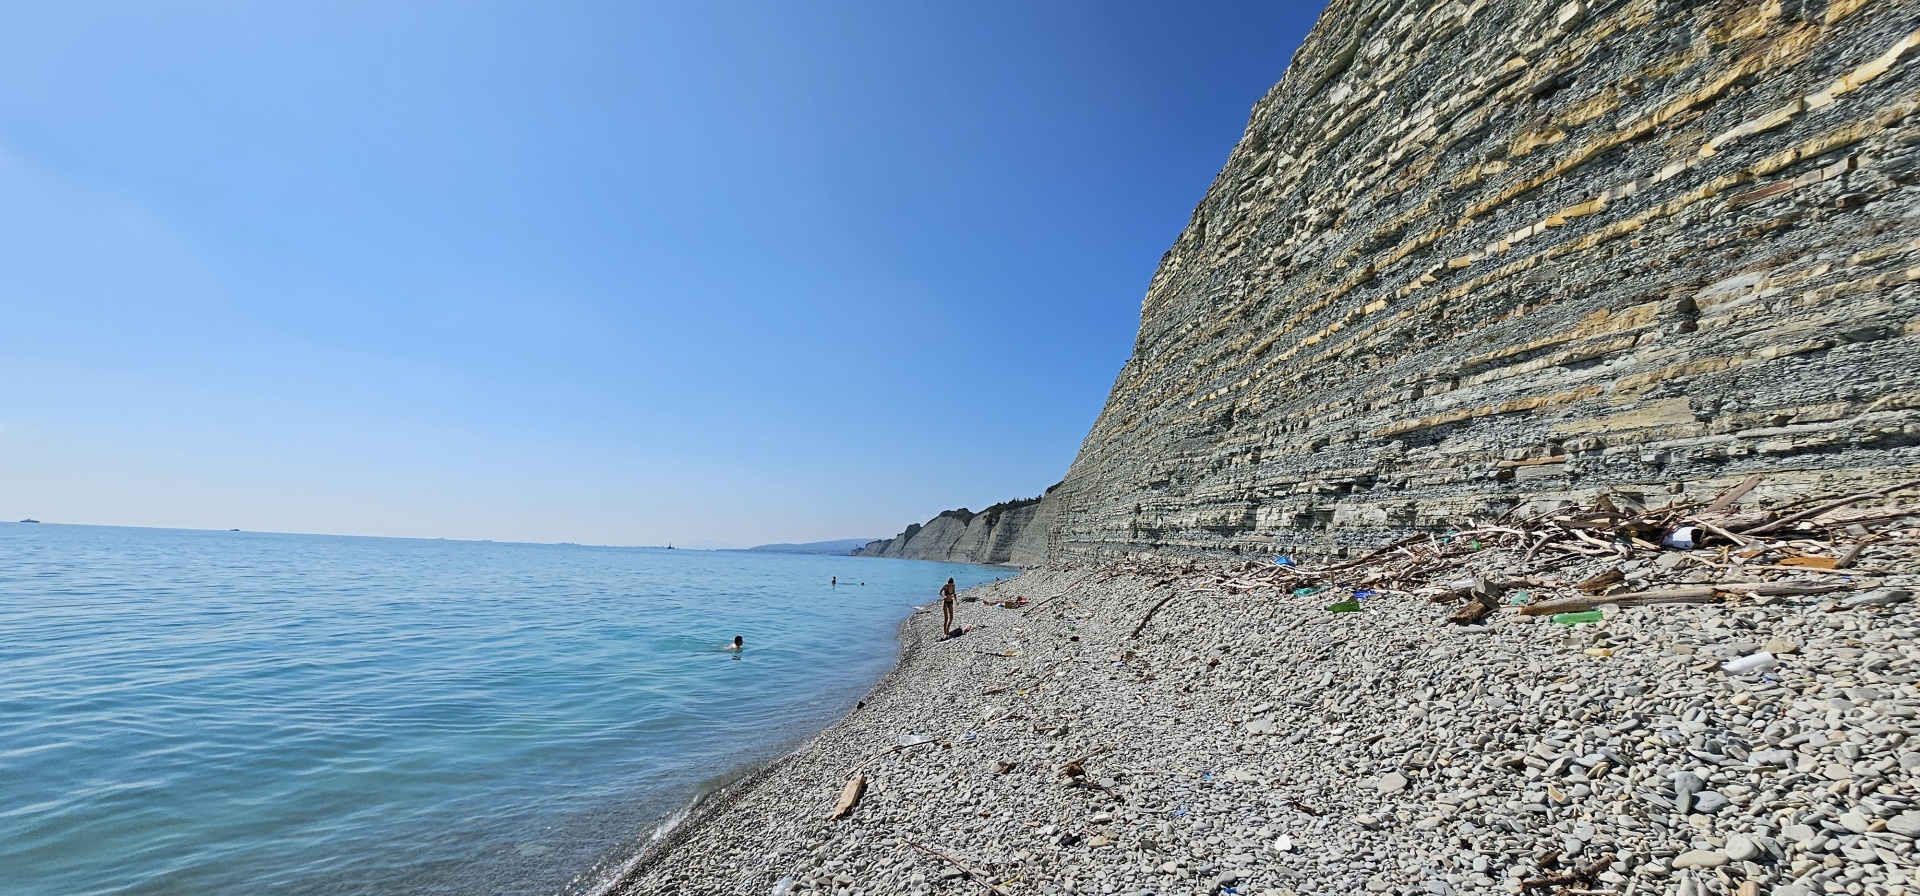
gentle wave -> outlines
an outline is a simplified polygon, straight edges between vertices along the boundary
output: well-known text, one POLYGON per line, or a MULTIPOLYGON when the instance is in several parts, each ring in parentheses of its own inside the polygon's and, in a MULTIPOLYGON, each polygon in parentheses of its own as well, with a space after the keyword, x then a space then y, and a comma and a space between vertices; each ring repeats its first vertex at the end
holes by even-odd
POLYGON ((843 712, 892 665, 897 623, 951 574, 967 585, 1009 574, 1003 569, 853 558, 7 524, 0 527, 0 755, 0 891, 23 894, 412 893, 556 893, 617 875, 641 845, 671 829, 702 791, 772 757, 843 712), (747 638, 744 656, 719 650, 735 633, 747 638), (867 583, 828 588, 828 577, 867 583))

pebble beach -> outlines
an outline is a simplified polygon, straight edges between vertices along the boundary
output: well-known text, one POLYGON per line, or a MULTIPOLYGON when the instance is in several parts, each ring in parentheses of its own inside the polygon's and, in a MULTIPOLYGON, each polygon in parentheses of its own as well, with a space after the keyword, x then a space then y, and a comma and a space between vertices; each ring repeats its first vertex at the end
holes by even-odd
MULTIPOLYGON (((1354 894, 1904 894, 1913 891, 1920 745, 1908 744, 1920 713, 1912 552, 1899 540, 1866 549, 1839 594, 1735 597, 1710 603, 1601 606, 1601 622, 1569 625, 1504 609, 1473 625, 1450 624, 1453 608, 1417 592, 1368 592, 1359 612, 1330 612, 1328 591, 1220 588, 1226 566, 1147 564, 1047 569, 964 593, 957 615, 968 634, 940 641, 937 604, 905 623, 901 664, 858 708, 798 751, 709 800, 644 857, 618 893, 835 894, 923 893, 1354 894)), ((1526 581, 1550 590, 1611 569, 1625 589, 1720 576, 1703 552, 1665 552, 1646 559, 1576 557, 1526 581)), ((1517 552, 1490 549, 1455 562, 1447 575, 1513 577, 1525 566, 1517 552)), ((1807 571, 1786 579, 1836 582, 1834 571, 1807 571)))

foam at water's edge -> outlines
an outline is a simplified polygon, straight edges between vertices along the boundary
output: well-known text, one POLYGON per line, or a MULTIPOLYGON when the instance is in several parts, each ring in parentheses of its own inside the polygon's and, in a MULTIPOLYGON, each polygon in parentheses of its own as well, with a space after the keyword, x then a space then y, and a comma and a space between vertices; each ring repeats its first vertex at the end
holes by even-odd
POLYGON ((866 698, 831 725, 795 744, 777 758, 756 766, 744 767, 732 777, 711 779, 720 783, 696 796, 682 809, 663 820, 632 855, 622 860, 611 874, 589 873, 597 884, 580 896, 614 896, 653 865, 671 854, 707 821, 715 817, 734 799, 744 794, 790 761, 807 753, 812 744, 833 727, 840 724, 866 702, 895 684, 903 676, 922 645, 911 636, 911 624, 914 617, 931 609, 930 605, 920 608, 901 622, 897 630, 898 651, 893 667, 868 693, 866 698))
POLYGON ((566 891, 567 896, 612 896, 650 863, 673 849, 686 833, 727 803, 731 797, 748 789, 768 772, 805 748, 802 742, 772 761, 742 767, 733 774, 709 779, 708 786, 653 827, 646 837, 636 843, 629 854, 610 867, 596 868, 575 880, 588 885, 586 890, 576 890, 571 884, 566 891))
MULTIPOLYGON (((692 813, 706 795, 694 798, 681 808, 671 813, 654 827, 641 846, 613 867, 605 870, 597 868, 576 879, 576 883, 585 882, 589 888, 583 891, 583 896, 608 896, 634 872, 648 852, 680 826, 692 813)), ((567 890, 572 891, 575 885, 570 884, 567 890)))

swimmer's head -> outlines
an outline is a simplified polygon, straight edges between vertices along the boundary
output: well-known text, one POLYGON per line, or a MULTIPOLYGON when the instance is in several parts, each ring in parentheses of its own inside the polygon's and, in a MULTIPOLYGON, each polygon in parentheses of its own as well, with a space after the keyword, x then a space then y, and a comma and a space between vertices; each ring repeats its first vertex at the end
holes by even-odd
POLYGON ((735 648, 739 648, 743 647, 743 637, 738 635, 737 634, 733 640, 733 645, 735 648))

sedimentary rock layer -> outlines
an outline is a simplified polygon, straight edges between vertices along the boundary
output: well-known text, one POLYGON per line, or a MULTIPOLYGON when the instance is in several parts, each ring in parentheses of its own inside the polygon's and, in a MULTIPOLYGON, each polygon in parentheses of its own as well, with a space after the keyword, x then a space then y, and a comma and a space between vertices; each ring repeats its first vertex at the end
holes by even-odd
POLYGON ((1330 552, 1603 487, 1660 495, 1712 487, 1753 470, 1789 470, 1766 487, 1830 490, 1920 464, 1920 188, 1920 4, 1906 0, 1507 2, 1335 0, 1276 87, 1255 107, 1246 133, 1149 285, 1134 353, 1062 486, 1053 495, 1052 559, 1080 559, 1142 550, 1330 552))
POLYGON ((966 509, 944 511, 925 524, 913 524, 896 537, 869 543, 853 553, 862 556, 972 563, 1002 564, 1024 567, 1037 566, 1046 558, 1048 532, 1053 522, 1051 501, 1045 497, 1003 502, 976 514, 966 509))

